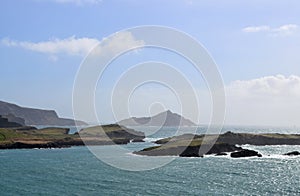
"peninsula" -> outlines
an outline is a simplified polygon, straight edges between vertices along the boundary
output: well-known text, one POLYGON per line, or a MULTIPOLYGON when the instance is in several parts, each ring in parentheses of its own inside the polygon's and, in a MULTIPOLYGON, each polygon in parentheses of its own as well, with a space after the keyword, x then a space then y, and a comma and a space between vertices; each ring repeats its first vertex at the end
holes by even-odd
POLYGON ((114 124, 109 125, 97 126, 84 129, 80 130, 79 133, 69 134, 69 128, 51 128, 37 129, 34 127, 1 128, 0 129, 0 149, 9 149, 32 148, 61 148, 74 146, 89 145, 105 145, 122 144, 126 144, 130 142, 142 142, 145 137, 143 133, 114 124))

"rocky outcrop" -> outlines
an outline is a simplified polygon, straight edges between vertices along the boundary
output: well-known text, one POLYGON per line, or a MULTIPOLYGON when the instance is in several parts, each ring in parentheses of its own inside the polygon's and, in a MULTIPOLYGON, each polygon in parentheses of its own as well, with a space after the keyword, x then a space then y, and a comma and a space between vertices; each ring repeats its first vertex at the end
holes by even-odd
POLYGON ((238 158, 247 157, 251 157, 255 156, 258 157, 262 157, 262 155, 255 151, 253 150, 243 149, 237 152, 233 152, 229 155, 233 158, 238 158))
POLYGON ((239 150, 243 149, 241 147, 237 147, 234 145, 219 143, 217 143, 212 146, 198 144, 194 145, 182 146, 176 146, 176 142, 169 145, 165 145, 152 147, 141 150, 143 151, 134 152, 134 153, 139 155, 156 156, 169 156, 192 157, 202 157, 206 154, 218 154, 226 152, 230 152, 239 150), (204 149, 210 149, 207 151, 201 151, 201 147, 204 149))
POLYGON ((169 110, 164 112, 163 112, 151 117, 142 117, 140 118, 134 117, 120 121, 118 124, 125 126, 176 126, 196 126, 196 124, 191 121, 190 120, 183 117, 178 114, 174 113, 169 110))
MULTIPOLYGON (((75 121, 71 119, 60 118, 55 111, 51 110, 45 110, 29 108, 21 107, 17 105, 1 101, 0 102, 0 115, 12 115, 15 117, 24 119, 26 125, 45 125, 66 126, 74 126, 76 122, 81 125, 85 125, 87 124, 81 121, 75 121)), ((18 124, 22 124, 24 123, 20 123, 18 124)))
MULTIPOLYGON (((242 157, 247 157, 254 156, 261 157, 260 153, 250 150, 240 148, 235 145, 242 145, 246 144, 257 145, 300 145, 300 134, 256 134, 236 133, 228 132, 220 135, 200 135, 186 134, 163 139, 155 141, 154 143, 161 145, 159 146, 144 149, 141 151, 134 153, 136 154, 152 156, 164 156, 168 155, 183 156, 193 156, 197 157, 202 156, 205 154, 212 154, 223 155, 228 152, 232 152, 230 156, 235 158, 242 157), (199 153, 200 147, 207 149, 199 153)), ((289 155, 297 155, 297 152, 293 152, 289 155)))
POLYGON ((109 142, 113 142, 117 144, 126 144, 130 142, 143 142, 144 137, 145 139, 145 134, 142 132, 136 131, 132 129, 130 129, 126 127, 115 124, 112 124, 108 125, 96 126, 83 129, 79 131, 80 136, 84 141, 88 140, 92 137, 99 138, 103 138, 103 140, 107 140, 109 142))
POLYGON ((291 151, 293 152, 286 153, 283 155, 292 156, 296 156, 300 155, 300 152, 298 151, 291 151))

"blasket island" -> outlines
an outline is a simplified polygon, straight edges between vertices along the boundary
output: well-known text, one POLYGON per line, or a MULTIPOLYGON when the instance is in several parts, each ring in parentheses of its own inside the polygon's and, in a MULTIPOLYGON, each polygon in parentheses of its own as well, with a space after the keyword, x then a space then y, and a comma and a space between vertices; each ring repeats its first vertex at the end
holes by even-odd
MULTIPOLYGON (((125 126, 133 127, 138 125, 157 126, 162 118, 164 121, 163 126, 187 126, 185 127, 195 126, 195 123, 169 110, 156 115, 152 117, 147 117, 126 119, 115 124, 94 126, 88 127, 86 123, 82 121, 75 121, 71 119, 67 119, 59 118, 55 111, 25 108, 12 104, 0 101, 0 149, 21 149, 44 148, 63 148, 75 146, 92 145, 124 145, 133 142, 144 142, 145 134, 141 132, 125 126), (71 134, 69 128, 60 128, 56 126, 71 126, 76 124, 86 125, 87 127, 71 134), (47 125, 47 128, 37 129, 36 125, 47 125)), ((137 151, 133 152, 133 154, 144 156, 168 156, 191 157, 203 157, 207 155, 223 156, 228 155, 233 158, 248 157, 263 157, 260 153, 251 149, 247 149, 242 146, 247 144, 260 146, 265 145, 300 145, 300 134, 280 134, 274 133, 264 134, 240 133, 227 132, 219 135, 215 134, 208 135, 186 134, 165 138, 153 142, 153 146, 137 151)), ((290 156, 296 156, 300 154, 297 148, 295 151, 287 152, 283 155, 290 156)))

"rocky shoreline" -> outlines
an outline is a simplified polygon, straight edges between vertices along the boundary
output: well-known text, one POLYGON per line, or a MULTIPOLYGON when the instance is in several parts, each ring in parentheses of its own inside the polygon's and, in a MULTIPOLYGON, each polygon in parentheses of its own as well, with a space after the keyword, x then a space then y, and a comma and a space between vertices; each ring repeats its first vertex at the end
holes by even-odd
MULTIPOLYGON (((236 145, 243 145, 247 144, 254 145, 300 145, 300 134, 259 134, 237 133, 228 132, 220 135, 197 135, 187 134, 163 139, 153 142, 161 145, 148 148, 142 149, 144 150, 134 152, 134 154, 140 155, 155 156, 166 156, 173 155, 171 156, 190 157, 202 157, 205 155, 209 155, 214 154, 220 156, 227 155, 228 152, 232 158, 247 157, 263 157, 260 153, 255 151, 242 148, 236 145)), ((297 150, 289 153, 283 154, 289 156, 298 155, 300 154, 297 150)))
MULTIPOLYGON (((260 134, 238 133, 229 132, 219 135, 198 135, 186 134, 163 139, 153 142, 160 145, 147 148, 132 153, 139 155, 154 156, 169 156, 192 157, 202 157, 206 155, 224 156, 230 154, 231 158, 248 157, 262 157, 262 155, 258 152, 240 147, 240 145, 250 144, 251 145, 300 145, 300 134, 260 134)), ((33 127, 5 128, 0 128, 0 149, 17 149, 50 148, 66 148, 74 146, 93 145, 123 145, 132 142, 142 142, 145 137, 144 133, 115 124, 110 125, 96 126, 83 129, 74 134, 69 134, 69 129, 65 128, 53 128, 37 129, 33 127)), ((295 156, 300 155, 299 151, 294 151, 283 154, 286 156, 295 156)))
POLYGON ((0 149, 21 149, 44 148, 67 148, 72 146, 95 145, 118 145, 127 144, 131 142, 142 142, 145 137, 144 133, 125 128, 115 124, 111 124, 113 125, 109 125, 90 127, 82 130, 78 133, 73 134, 69 134, 69 129, 65 128, 53 128, 37 129, 33 127, 21 127, 12 129, 10 128, 0 128, 0 149))

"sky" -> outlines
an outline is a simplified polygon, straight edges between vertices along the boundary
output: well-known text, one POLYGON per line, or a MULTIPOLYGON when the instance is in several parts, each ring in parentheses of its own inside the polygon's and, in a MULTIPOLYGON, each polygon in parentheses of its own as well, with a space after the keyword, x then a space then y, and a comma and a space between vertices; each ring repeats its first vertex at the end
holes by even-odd
MULTIPOLYGON (((186 33, 202 44, 214 60, 222 77, 226 94, 226 109, 225 124, 234 125, 300 126, 300 54, 300 2, 295 0, 255 0, 247 1, 227 0, 223 1, 211 0, 158 0, 148 1, 126 0, 49 0, 2 0, 0 4, 0 80, 1 100, 18 104, 24 106, 56 110, 61 117, 73 117, 72 94, 75 79, 81 64, 94 46, 114 33, 133 27, 144 25, 154 25, 170 27, 186 33)), ((203 77, 193 69, 191 64, 177 55, 167 51, 152 48, 134 51, 122 56, 111 64, 95 89, 96 107, 102 122, 115 122, 111 111, 109 93, 123 72, 139 62, 156 61, 165 62, 173 66, 189 79, 197 93, 200 113, 200 124, 206 124, 210 122, 212 108, 210 94, 203 77)), ((146 84, 134 91, 130 104, 132 116, 144 116, 167 109, 180 113, 180 104, 175 94, 164 86, 156 84, 146 84)), ((130 34, 120 34, 119 39, 111 40, 108 50, 114 51, 127 44, 145 43, 130 34)), ((188 113, 184 116, 196 121, 194 113, 188 113)), ((186 95, 184 102, 190 102, 189 93, 182 93, 186 95)), ((175 87, 184 92, 183 86, 179 85, 175 87)), ((146 71, 138 75, 147 75, 151 72, 146 71)))

